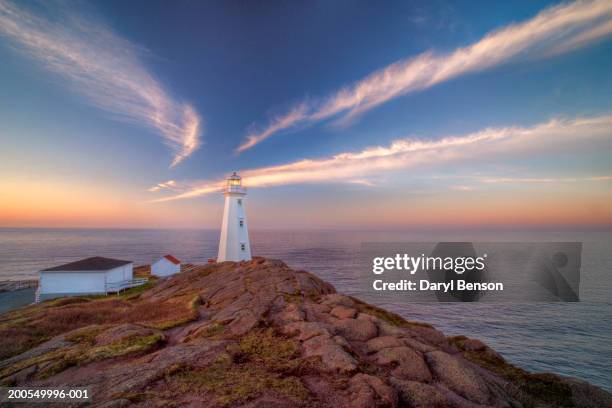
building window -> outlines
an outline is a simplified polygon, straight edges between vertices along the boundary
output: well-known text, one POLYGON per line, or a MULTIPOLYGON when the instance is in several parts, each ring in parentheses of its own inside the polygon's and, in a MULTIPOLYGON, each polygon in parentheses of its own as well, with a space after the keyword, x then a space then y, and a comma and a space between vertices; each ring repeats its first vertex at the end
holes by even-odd
POLYGON ((244 251, 246 250, 246 245, 245 243, 241 243, 241 250, 244 251))
POLYGON ((240 227, 244 227, 244 222, 241 218, 239 221, 239 225, 240 227))
POLYGON ((242 205, 242 199, 238 199, 237 201, 238 205, 242 205))

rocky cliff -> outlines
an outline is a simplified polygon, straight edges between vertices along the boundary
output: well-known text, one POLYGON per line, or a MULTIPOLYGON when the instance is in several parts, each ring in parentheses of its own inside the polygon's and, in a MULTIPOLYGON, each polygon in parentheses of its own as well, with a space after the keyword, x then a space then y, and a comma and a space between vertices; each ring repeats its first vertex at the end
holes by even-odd
POLYGON ((212 264, 192 267, 178 275, 117 296, 92 298, 65 298, 25 308, 0 316, 0 381, 3 385, 34 386, 90 387, 95 407, 296 407, 560 407, 612 407, 612 395, 581 381, 548 374, 533 374, 513 366, 480 341, 463 337, 448 337, 427 324, 410 321, 350 297, 338 294, 332 286, 307 272, 292 270, 280 261, 257 258, 250 262, 212 264))

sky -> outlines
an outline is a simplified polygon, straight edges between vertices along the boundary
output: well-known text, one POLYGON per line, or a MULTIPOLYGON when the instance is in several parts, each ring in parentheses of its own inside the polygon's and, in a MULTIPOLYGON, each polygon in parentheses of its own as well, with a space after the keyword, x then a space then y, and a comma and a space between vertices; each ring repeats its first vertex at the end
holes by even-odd
POLYGON ((605 0, 484 2, 470 1, 374 2, 362 1, 254 2, 130 1, 28 1, 0 0, 0 227, 220 228, 223 204, 222 183, 235 170, 248 188, 247 207, 250 229, 298 228, 371 229, 522 228, 609 228, 612 224, 612 14, 612 2, 605 0))

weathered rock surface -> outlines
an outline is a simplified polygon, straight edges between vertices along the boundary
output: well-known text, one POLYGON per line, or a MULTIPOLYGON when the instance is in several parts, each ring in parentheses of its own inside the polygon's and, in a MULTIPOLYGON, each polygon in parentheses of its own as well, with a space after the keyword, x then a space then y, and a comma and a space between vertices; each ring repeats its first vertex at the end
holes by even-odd
POLYGON ((331 310, 330 314, 337 318, 342 319, 348 319, 353 318, 356 316, 357 312, 354 308, 351 308, 339 305, 335 307, 331 310))
POLYGON ((484 380, 472 369, 458 357, 446 353, 442 351, 433 351, 426 354, 427 361, 435 376, 449 388, 456 393, 463 396, 467 399, 482 404, 487 404, 490 399, 490 392, 484 380))
POLYGON ((86 386, 92 389, 94 407, 248 407, 252 408, 317 407, 601 407, 612 406, 612 396, 599 388, 580 381, 549 374, 532 374, 513 366, 482 342, 462 336, 448 337, 427 324, 410 321, 350 297, 338 294, 332 286, 309 273, 290 269, 281 261, 256 258, 250 262, 213 264, 189 267, 183 273, 117 297, 61 299, 22 309, 0 316, 0 384, 18 386, 72 387, 86 386))
POLYGON ((391 373, 395 377, 407 380, 412 380, 424 382, 429 382, 432 378, 430 371, 420 353, 405 346, 386 348, 379 351, 374 355, 374 360, 377 365, 394 367, 391 373))

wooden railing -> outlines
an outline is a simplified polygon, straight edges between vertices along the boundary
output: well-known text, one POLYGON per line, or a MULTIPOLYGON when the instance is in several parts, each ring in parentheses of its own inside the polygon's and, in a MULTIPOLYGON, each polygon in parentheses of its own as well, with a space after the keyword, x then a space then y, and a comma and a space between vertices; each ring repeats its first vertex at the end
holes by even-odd
POLYGON ((148 278, 137 278, 118 282, 107 283, 105 288, 106 294, 119 292, 123 290, 142 285, 148 282, 148 278))

